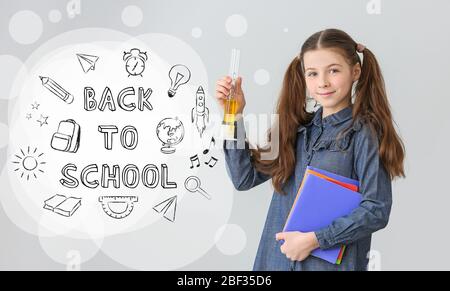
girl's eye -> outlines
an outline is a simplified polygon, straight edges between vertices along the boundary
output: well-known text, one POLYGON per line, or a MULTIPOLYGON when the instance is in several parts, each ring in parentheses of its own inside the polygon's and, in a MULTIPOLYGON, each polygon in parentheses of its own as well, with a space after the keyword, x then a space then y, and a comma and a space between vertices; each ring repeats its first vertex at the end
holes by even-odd
POLYGON ((332 69, 330 70, 332 73, 336 73, 340 71, 337 69, 332 69))
POLYGON ((315 72, 311 72, 306 75, 309 77, 314 76, 317 74, 315 72))

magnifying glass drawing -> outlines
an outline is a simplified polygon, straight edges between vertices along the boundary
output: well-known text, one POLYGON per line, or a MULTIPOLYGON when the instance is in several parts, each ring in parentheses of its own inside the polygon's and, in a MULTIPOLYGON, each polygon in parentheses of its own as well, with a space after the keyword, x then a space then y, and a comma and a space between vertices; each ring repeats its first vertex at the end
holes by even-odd
POLYGON ((201 194, 205 197, 210 200, 211 198, 211 196, 204 190, 200 187, 201 185, 200 179, 198 177, 194 176, 189 176, 185 181, 185 187, 188 191, 193 193, 197 192, 201 194))

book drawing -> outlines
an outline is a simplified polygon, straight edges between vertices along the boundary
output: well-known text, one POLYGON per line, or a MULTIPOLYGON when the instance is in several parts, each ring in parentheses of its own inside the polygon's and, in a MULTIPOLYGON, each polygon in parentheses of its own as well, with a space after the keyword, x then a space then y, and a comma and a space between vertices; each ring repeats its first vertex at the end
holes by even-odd
POLYGON ((54 212, 63 216, 68 217, 72 216, 77 209, 81 206, 81 198, 69 197, 62 195, 57 194, 44 201, 44 209, 46 209, 54 212))

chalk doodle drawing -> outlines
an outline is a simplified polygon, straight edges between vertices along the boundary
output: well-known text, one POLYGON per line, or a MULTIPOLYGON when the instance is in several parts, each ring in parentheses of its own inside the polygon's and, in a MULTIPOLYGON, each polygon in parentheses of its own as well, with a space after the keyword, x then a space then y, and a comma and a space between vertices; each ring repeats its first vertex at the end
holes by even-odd
POLYGON ((12 163, 18 167, 13 170, 20 173, 20 178, 26 177, 27 181, 29 180, 30 176, 36 178, 37 178, 37 173, 44 173, 42 166, 46 164, 43 158, 44 153, 38 153, 37 147, 32 150, 29 145, 26 151, 20 148, 20 152, 14 155, 16 159, 12 163))
POLYGON ((134 203, 138 202, 138 197, 134 196, 103 196, 99 197, 99 203, 101 203, 103 210, 106 214, 112 218, 117 219, 122 219, 130 215, 134 208, 134 203))

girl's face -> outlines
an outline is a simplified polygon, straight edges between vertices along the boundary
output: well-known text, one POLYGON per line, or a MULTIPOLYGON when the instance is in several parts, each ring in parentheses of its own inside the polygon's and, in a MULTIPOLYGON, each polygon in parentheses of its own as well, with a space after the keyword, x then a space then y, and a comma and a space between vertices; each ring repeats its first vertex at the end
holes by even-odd
POLYGON ((317 49, 319 50, 309 51, 304 54, 304 62, 306 86, 310 96, 314 98, 317 102, 321 104, 323 108, 323 118, 327 115, 335 113, 351 104, 351 90, 353 83, 359 79, 361 70, 359 63, 353 66, 348 64, 343 56, 334 50, 328 49, 317 49))

